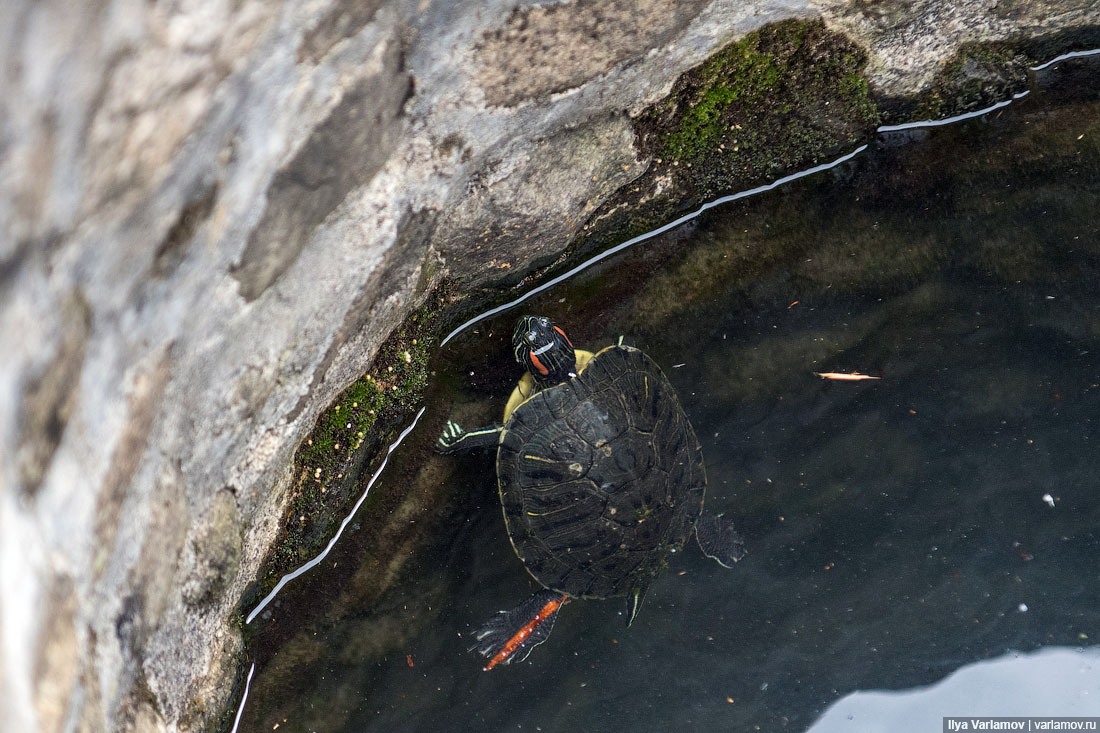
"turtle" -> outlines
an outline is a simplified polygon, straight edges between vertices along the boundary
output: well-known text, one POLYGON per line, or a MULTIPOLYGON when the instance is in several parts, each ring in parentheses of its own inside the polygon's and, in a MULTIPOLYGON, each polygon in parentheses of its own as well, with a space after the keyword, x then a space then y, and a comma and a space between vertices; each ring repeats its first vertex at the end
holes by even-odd
POLYGON ((704 554, 728 568, 746 554, 743 540, 729 519, 703 511, 706 477, 701 446, 670 382, 655 362, 639 349, 618 342, 595 353, 574 348, 564 330, 548 317, 529 315, 519 318, 513 335, 513 355, 526 369, 505 406, 502 423, 470 431, 449 420, 435 446, 439 453, 452 454, 480 448, 495 448, 499 496, 509 539, 516 555, 542 589, 511 611, 501 611, 476 633, 472 650, 489 660, 484 669, 525 660, 533 648, 548 638, 560 608, 572 599, 627 598, 626 624, 633 622, 649 584, 693 535, 704 554))

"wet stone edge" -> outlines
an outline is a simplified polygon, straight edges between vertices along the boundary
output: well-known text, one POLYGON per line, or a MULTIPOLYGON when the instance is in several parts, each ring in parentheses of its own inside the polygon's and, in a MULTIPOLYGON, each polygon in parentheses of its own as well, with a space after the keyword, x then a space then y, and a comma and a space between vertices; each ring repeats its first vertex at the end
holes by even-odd
POLYGON ((257 576, 243 596, 232 622, 246 634, 246 643, 254 630, 246 627, 244 619, 253 607, 286 575, 312 559, 325 547, 361 492, 373 469, 384 459, 384 448, 409 422, 419 406, 429 379, 429 360, 439 340, 442 313, 449 298, 450 287, 442 282, 428 295, 426 301, 406 318, 379 348, 370 370, 350 385, 319 415, 317 422, 295 453, 288 501, 277 536, 257 576))
POLYGON ((642 174, 605 199, 553 261, 493 284, 457 294, 446 316, 454 325, 492 306, 499 305, 598 252, 655 229, 715 198, 752 188, 832 160, 874 140, 878 125, 929 119, 941 119, 991 106, 1027 89, 1032 73, 1028 67, 1043 63, 1063 53, 1100 47, 1100 26, 1073 28, 1034 38, 967 44, 945 63, 941 72, 927 89, 911 97, 883 96, 870 87, 865 51, 844 34, 827 28, 822 20, 787 20, 768 24, 716 52, 704 62, 681 75, 669 95, 632 118, 642 174))
POLYGON ((844 35, 827 29, 821 21, 790 20, 767 25, 717 52, 704 63, 684 73, 674 85, 671 94, 634 118, 636 146, 648 163, 647 172, 606 200, 590 217, 557 261, 524 281, 532 281, 571 262, 658 227, 712 199, 763 184, 828 161, 873 140, 879 124, 944 118, 989 107, 1028 89, 1033 67, 1066 52, 1100 48, 1100 25, 1075 28, 1037 37, 965 45, 945 65, 932 84, 919 94, 905 98, 877 95, 868 82, 865 53, 844 35))
POLYGON ((882 97, 877 100, 884 123, 896 124, 917 120, 945 118, 986 108, 1028 90, 1031 80, 1031 67, 1044 63, 1064 53, 1100 48, 1100 26, 1083 26, 1033 38, 1018 38, 1002 41, 965 44, 942 68, 928 88, 912 98, 882 97))

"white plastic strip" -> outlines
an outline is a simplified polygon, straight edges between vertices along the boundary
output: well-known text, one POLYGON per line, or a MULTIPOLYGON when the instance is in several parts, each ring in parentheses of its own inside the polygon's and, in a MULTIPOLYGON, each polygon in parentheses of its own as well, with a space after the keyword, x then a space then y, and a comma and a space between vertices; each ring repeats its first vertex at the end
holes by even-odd
POLYGON ((1065 53, 1037 66, 1029 67, 1031 71, 1039 71, 1061 61, 1072 58, 1085 57, 1100 54, 1100 49, 1092 49, 1094 50, 1078 51, 1065 53))
POLYGON ((1011 104, 1015 101, 1028 95, 1031 91, 1027 90, 1013 95, 1012 99, 1002 101, 983 109, 954 116, 942 119, 918 121, 894 125, 884 125, 877 128, 877 132, 889 132, 910 129, 948 125, 965 120, 982 116, 1011 104))
POLYGON ((581 263, 567 272, 552 279, 527 292, 515 299, 478 315, 456 328, 443 339, 440 345, 444 345, 459 333, 482 320, 512 308, 539 293, 571 277, 593 265, 625 249, 675 228, 700 215, 708 209, 739 199, 765 192, 795 180, 832 168, 849 160, 866 149, 868 145, 862 145, 851 152, 831 162, 789 175, 765 185, 719 198, 704 204, 700 208, 658 228, 625 241, 581 263))
POLYGON ((237 733, 238 728, 249 692, 250 684, 255 668, 255 662, 251 666, 247 676, 245 688, 238 708, 233 726, 230 733, 237 733))
POLYGON ((287 583, 303 574, 323 561, 363 503, 369 492, 388 462, 389 456, 413 429, 424 412, 426 408, 422 407, 419 411, 410 425, 403 430, 394 442, 389 447, 385 457, 372 476, 362 494, 352 509, 344 519, 339 528, 326 547, 320 554, 294 571, 284 576, 275 587, 256 607, 249 615, 246 620, 246 624, 251 623, 256 616, 266 607, 287 583))

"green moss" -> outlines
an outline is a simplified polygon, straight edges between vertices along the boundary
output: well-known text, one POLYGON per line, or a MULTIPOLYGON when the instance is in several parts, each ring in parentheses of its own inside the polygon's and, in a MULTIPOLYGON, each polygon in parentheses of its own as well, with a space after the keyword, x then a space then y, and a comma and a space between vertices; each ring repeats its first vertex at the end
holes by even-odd
POLYGON ((436 342, 437 318, 440 295, 408 317, 380 348, 371 371, 354 382, 320 415, 314 428, 299 448, 294 460, 294 478, 287 510, 279 537, 261 575, 261 587, 253 589, 252 596, 268 591, 282 575, 313 556, 328 541, 358 491, 370 461, 377 451, 404 423, 419 404, 429 376, 428 365, 432 345, 436 342))
POLYGON ((640 117, 641 128, 650 134, 652 153, 682 163, 687 162, 721 178, 755 178, 775 169, 802 164, 864 136, 879 121, 862 70, 866 62, 863 52, 844 37, 826 29, 822 22, 792 20, 766 26, 727 47, 677 80, 670 98, 640 117))
POLYGON ((838 88, 844 98, 858 117, 870 123, 877 123, 879 118, 877 108, 870 96, 869 85, 866 79, 860 74, 854 71, 847 73, 842 77, 838 88))
POLYGON ((668 97, 641 113, 634 121, 637 146, 652 162, 644 176, 605 201, 573 246, 581 252, 604 247, 650 230, 717 196, 752 187, 842 155, 868 139, 879 122, 879 113, 863 72, 867 60, 863 51, 843 35, 828 30, 822 22, 790 20, 763 27, 724 48, 702 64, 684 73, 675 83, 668 97))
POLYGON ((423 307, 380 349, 375 369, 364 375, 346 389, 332 405, 320 416, 314 429, 300 449, 295 463, 304 468, 330 468, 333 456, 347 458, 357 450, 382 415, 397 410, 406 410, 414 406, 427 383, 427 366, 432 335, 420 333, 418 326, 430 320, 430 308, 423 307))
POLYGON ((773 54, 758 52, 755 37, 749 37, 709 60, 699 71, 704 83, 699 91, 699 99, 686 109, 678 125, 664 136, 664 153, 680 159, 697 157, 717 146, 726 128, 725 115, 731 104, 738 101, 745 105, 759 104, 764 96, 777 83, 780 72, 773 54))

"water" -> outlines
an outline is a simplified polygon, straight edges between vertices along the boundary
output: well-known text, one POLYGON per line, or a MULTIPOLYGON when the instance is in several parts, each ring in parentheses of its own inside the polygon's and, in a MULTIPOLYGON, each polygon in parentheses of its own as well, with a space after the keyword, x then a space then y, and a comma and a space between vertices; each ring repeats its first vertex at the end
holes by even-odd
POLYGON ((689 547, 653 585, 633 626, 624 628, 621 600, 576 602, 563 609, 552 636, 524 663, 482 674, 480 659, 466 652, 470 632, 498 609, 512 607, 536 589, 506 539, 489 455, 442 459, 430 447, 448 416, 470 425, 494 420, 518 374, 507 343, 517 311, 486 319, 457 336, 441 355, 425 415, 392 458, 360 515, 389 518, 384 534, 349 530, 320 565, 288 586, 257 621, 256 670, 240 730, 285 730, 807 730, 886 730, 919 708, 936 727, 942 714, 1099 714, 1100 503, 1095 470, 1100 454, 1100 122, 1095 63, 1076 59, 1042 73, 1032 95, 989 117, 944 128, 883 134, 870 150, 826 173, 708 212, 689 225, 606 260, 523 304, 523 311, 552 315, 579 346, 601 347, 622 334, 665 367, 703 444, 709 479, 708 508, 737 518, 750 555, 727 571, 689 547), (1013 710, 958 709, 989 686, 1016 690, 1013 710), (814 375, 831 371, 881 374, 881 380, 835 383, 814 375))

